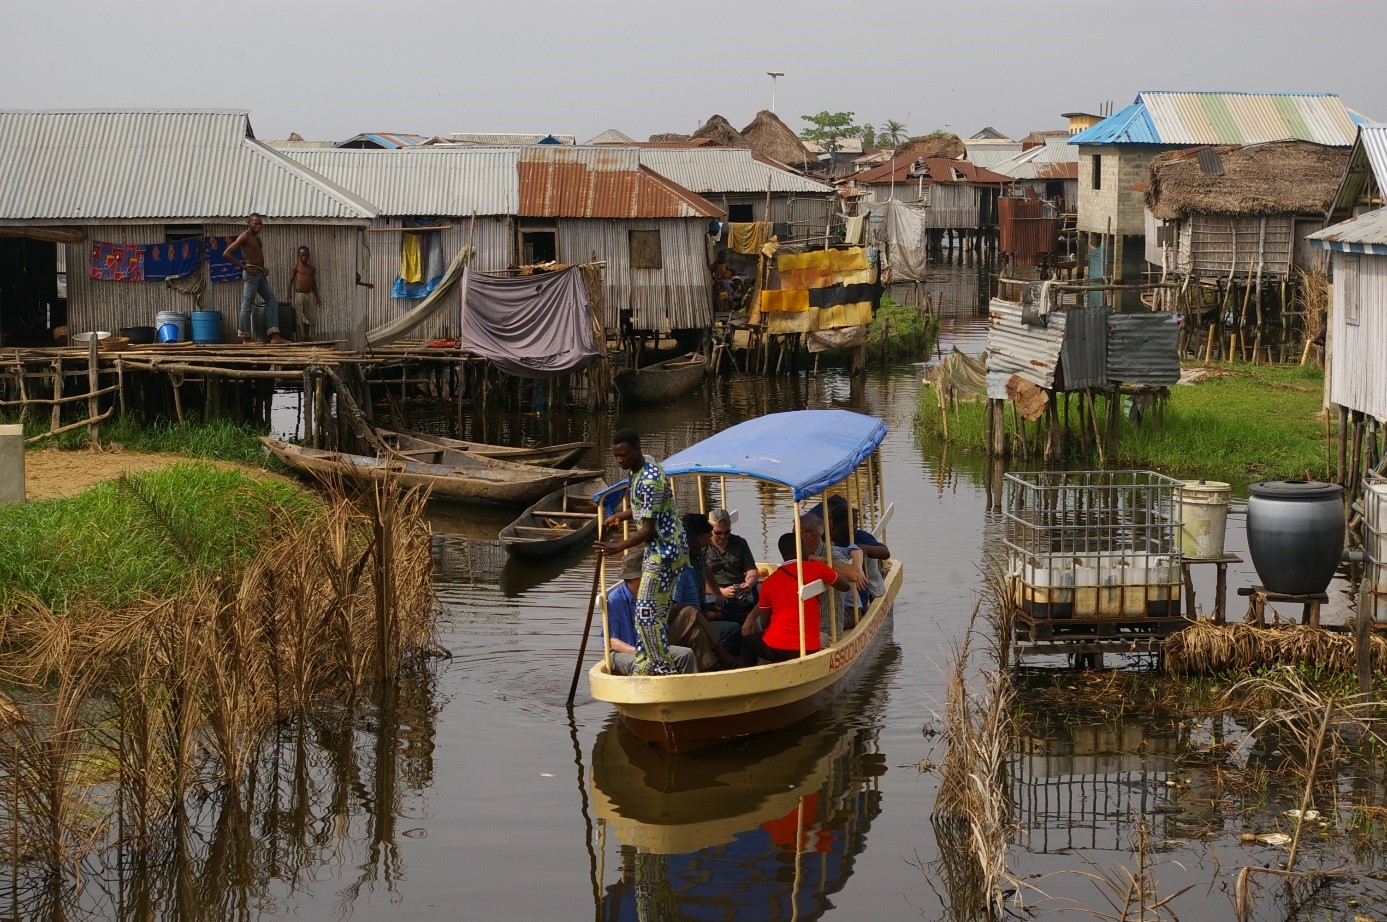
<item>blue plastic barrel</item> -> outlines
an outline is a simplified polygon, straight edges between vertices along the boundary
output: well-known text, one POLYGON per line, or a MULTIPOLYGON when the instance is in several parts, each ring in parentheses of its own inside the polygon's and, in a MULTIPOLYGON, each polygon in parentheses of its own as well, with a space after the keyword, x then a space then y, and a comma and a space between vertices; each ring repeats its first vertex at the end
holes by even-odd
POLYGON ((218 311, 194 311, 190 313, 192 341, 199 344, 218 344, 222 341, 221 330, 222 314, 218 311))
POLYGON ((157 332, 157 341, 160 343, 175 343, 179 341, 179 330, 176 324, 170 323, 166 323, 159 326, 157 332))

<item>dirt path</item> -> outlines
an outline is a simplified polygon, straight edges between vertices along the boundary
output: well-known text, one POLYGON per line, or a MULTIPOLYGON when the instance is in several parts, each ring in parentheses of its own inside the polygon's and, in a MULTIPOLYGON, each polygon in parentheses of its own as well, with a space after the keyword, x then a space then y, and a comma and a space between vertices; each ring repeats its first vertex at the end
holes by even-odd
MULTIPOLYGON (((25 452, 25 485, 27 500, 61 498, 76 495, 103 481, 116 478, 127 472, 143 472, 157 470, 180 462, 193 460, 180 455, 116 450, 95 452, 86 450, 68 451, 47 449, 25 452)), ((230 462, 199 459, 219 467, 240 469, 253 476, 277 476, 262 469, 230 462)))

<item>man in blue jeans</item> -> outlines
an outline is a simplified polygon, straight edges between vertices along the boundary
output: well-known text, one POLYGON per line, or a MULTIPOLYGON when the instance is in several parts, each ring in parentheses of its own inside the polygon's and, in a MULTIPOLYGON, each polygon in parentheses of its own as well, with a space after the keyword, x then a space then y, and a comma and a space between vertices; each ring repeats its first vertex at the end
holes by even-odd
POLYGON ((267 330, 272 344, 284 344, 289 341, 280 336, 278 321, 278 302, 269 284, 261 237, 263 218, 258 214, 251 214, 247 221, 248 227, 224 251, 225 258, 240 268, 243 274, 243 292, 238 321, 238 334, 243 344, 256 344, 251 328, 251 309, 257 293, 265 301, 267 330))

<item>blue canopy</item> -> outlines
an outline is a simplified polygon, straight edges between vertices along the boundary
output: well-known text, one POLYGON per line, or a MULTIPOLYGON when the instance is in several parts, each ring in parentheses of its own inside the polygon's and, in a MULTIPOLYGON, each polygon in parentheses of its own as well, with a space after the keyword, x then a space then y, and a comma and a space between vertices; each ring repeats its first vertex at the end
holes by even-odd
POLYGON ((771 414, 746 421, 713 435, 666 459, 663 466, 668 475, 698 474, 749 477, 780 484, 792 489, 796 500, 801 500, 843 480, 879 446, 886 434, 886 424, 873 417, 845 410, 802 410, 771 414))

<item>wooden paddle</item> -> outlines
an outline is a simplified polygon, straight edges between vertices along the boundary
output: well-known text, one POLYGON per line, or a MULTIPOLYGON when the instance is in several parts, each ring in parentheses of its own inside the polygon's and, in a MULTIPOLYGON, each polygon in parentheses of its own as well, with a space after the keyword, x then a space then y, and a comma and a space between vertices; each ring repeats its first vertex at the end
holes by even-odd
POLYGON ((589 635, 596 606, 596 599, 601 588, 600 581, 603 559, 603 555, 599 552, 594 570, 589 603, 574 671, 566 703, 569 707, 573 705, 584 659, 589 635))

